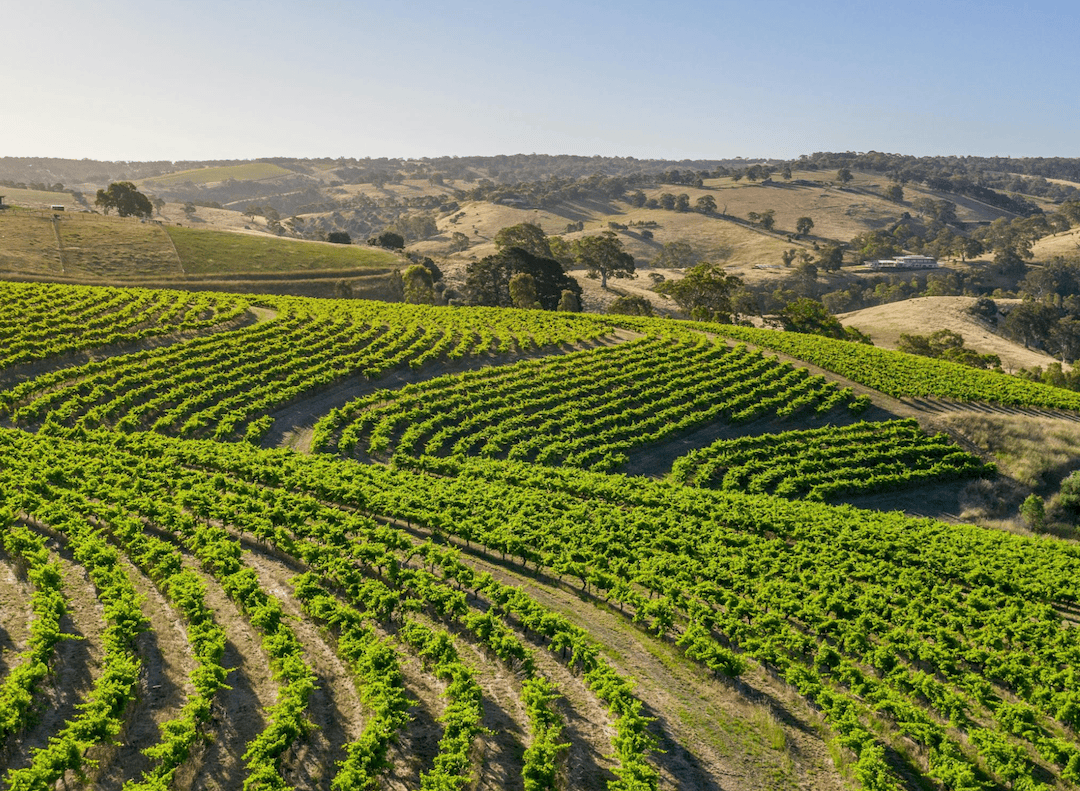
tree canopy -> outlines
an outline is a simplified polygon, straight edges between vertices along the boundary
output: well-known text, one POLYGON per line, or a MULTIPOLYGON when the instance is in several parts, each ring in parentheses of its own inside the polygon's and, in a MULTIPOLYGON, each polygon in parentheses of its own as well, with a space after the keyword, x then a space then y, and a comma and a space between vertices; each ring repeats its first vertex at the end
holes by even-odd
POLYGON ((404 238, 399 234, 389 230, 367 240, 367 245, 382 247, 388 249, 403 249, 405 244, 404 238))
POLYGON ((112 182, 107 189, 98 189, 96 196, 95 204, 101 207, 107 215, 112 208, 116 210, 120 217, 135 216, 148 218, 152 216, 153 206, 148 198, 137 190, 132 182, 112 182))
POLYGON ((660 294, 671 297, 681 309, 697 320, 710 320, 722 323, 731 323, 733 311, 732 296, 743 284, 741 279, 736 276, 728 275, 722 267, 713 263, 703 262, 687 270, 684 277, 678 280, 666 280, 654 289, 660 294))
POLYGON ((625 278, 634 277, 635 265, 633 256, 623 250, 621 241, 614 232, 606 231, 598 236, 587 236, 573 241, 574 260, 587 270, 590 277, 601 277, 601 288, 607 288, 608 277, 625 278))
MULTIPOLYGON (((581 288, 577 281, 566 273, 558 262, 550 258, 538 257, 519 247, 512 247, 467 265, 465 291, 468 304, 497 307, 511 307, 515 305, 514 294, 511 290, 511 281, 517 274, 528 274, 532 279, 535 292, 534 301, 544 310, 554 310, 558 308, 564 291, 568 291, 580 300, 581 288)), ((516 290, 521 300, 522 289, 527 288, 523 280, 516 290)))
POLYGON ((546 235, 539 226, 531 223, 522 223, 517 225, 502 228, 494 237, 494 243, 499 251, 517 247, 537 257, 551 259, 555 257, 553 254, 546 235))

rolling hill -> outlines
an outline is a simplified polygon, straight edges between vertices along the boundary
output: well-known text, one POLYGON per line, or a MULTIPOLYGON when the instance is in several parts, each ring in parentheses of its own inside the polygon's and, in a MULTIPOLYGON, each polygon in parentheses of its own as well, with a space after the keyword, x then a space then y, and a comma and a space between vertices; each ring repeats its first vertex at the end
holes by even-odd
POLYGON ((355 295, 384 296, 394 294, 387 286, 387 274, 401 265, 399 257, 381 249, 284 238, 267 233, 245 233, 240 229, 224 231, 78 212, 57 213, 16 207, 0 212, 0 271, 7 277, 26 277, 87 284, 120 284, 333 296, 344 283, 355 295))
MULTIPOLYGON (((968 312, 968 308, 977 300, 973 297, 921 297, 863 309, 837 316, 844 325, 855 327, 873 338, 875 345, 891 349, 897 348, 900 334, 913 334, 928 335, 940 330, 950 330, 963 336, 966 346, 982 354, 994 354, 999 356, 1006 372, 1014 372, 1021 368, 1045 367, 1049 364, 1060 361, 1045 353, 1011 341, 994 332, 968 312)), ((998 300, 1005 308, 1019 300, 998 300)))
POLYGON ((1079 649, 1080 557, 1064 503, 1047 512, 1061 540, 876 510, 911 501, 946 515, 971 495, 1013 486, 1006 437, 982 448, 962 432, 938 433, 943 413, 1080 424, 1080 395, 1011 377, 816 336, 661 319, 251 295, 221 295, 31 283, 0 283, 0 770, 10 788, 82 784, 95 787, 610 789, 783 789, 1064 788, 1080 784, 1080 696, 1072 678, 1079 649))

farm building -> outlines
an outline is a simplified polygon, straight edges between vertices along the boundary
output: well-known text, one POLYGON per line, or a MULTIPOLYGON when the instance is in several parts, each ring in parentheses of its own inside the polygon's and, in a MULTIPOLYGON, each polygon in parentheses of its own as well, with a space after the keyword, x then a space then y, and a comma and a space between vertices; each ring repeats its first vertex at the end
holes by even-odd
POLYGON ((904 256, 899 256, 893 259, 883 259, 868 262, 870 268, 875 270, 882 269, 934 269, 940 266, 937 260, 929 256, 917 255, 906 255, 904 256))

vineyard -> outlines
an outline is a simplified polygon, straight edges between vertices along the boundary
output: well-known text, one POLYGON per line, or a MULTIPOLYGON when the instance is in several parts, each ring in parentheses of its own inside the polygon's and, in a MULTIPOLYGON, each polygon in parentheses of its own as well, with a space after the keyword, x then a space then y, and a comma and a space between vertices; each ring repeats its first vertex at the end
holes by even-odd
POLYGON ((333 412, 317 429, 316 449, 352 453, 359 445, 373 457, 390 449, 405 456, 475 455, 603 470, 611 470, 626 460, 626 451, 719 419, 744 423, 771 413, 785 418, 805 409, 824 415, 844 403, 857 410, 864 403, 824 379, 740 346, 734 349, 699 334, 664 334, 616 347, 431 380, 393 393, 377 392, 333 412))
MULTIPOLYGON (((891 393, 909 395, 921 361, 838 350, 813 338, 775 341, 752 330, 625 317, 36 285, 9 285, 0 314, 0 543, 0 788, 245 789, 784 789, 1052 789, 1080 787, 1080 548, 1072 543, 824 503, 840 496, 994 476, 994 467, 910 419, 867 419, 871 398, 745 344, 772 348, 860 382, 899 371, 891 393), (282 416, 337 388, 352 396, 318 415, 310 453, 260 447, 282 416), (617 474, 629 458, 657 447, 681 448, 675 463, 647 478, 617 474)), ((1067 408, 1053 388, 987 390, 999 380, 976 378, 965 387, 986 401, 1067 408)))
POLYGON ((672 469, 672 478, 681 483, 714 488, 825 500, 843 494, 869 493, 926 482, 953 480, 994 473, 992 466, 961 450, 944 434, 927 437, 915 420, 910 419, 771 434, 719 441, 701 450, 689 453, 677 460, 672 469))
POLYGON ((957 363, 823 337, 746 327, 727 327, 722 329, 723 335, 793 356, 895 397, 932 397, 1006 405, 1080 410, 1080 394, 992 371, 975 369, 957 363))

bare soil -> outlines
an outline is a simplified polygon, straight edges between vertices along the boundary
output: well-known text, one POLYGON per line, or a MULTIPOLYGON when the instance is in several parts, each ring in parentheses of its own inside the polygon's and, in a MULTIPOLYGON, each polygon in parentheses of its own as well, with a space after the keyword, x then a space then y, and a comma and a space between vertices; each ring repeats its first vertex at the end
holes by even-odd
MULTIPOLYGON (((522 769, 524 765, 524 751, 529 739, 528 716, 521 699, 521 688, 519 679, 495 658, 485 655, 484 650, 458 631, 454 640, 455 647, 462 662, 474 672, 476 680, 481 689, 483 713, 481 725, 489 731, 480 735, 473 743, 473 766, 474 780, 470 787, 480 791, 518 791, 524 788, 522 769)), ((441 624, 427 622, 429 626, 438 629, 446 628, 441 624)))
POLYGON ((15 562, 0 550, 0 677, 4 676, 14 665, 15 657, 27 647, 30 634, 30 624, 33 614, 31 606, 32 586, 24 579, 20 579, 16 572, 15 562))
POLYGON ((187 698, 195 692, 189 678, 196 665, 182 620, 162 593, 144 576, 126 560, 121 560, 143 603, 142 608, 151 628, 140 635, 137 642, 142 665, 137 699, 127 707, 125 730, 117 740, 117 746, 102 750, 101 763, 95 775, 95 782, 103 787, 120 787, 125 780, 136 779, 152 764, 140 751, 160 741, 160 726, 167 720, 178 716, 187 698))
POLYGON ((68 601, 68 610, 60 623, 62 632, 75 638, 60 640, 55 649, 55 658, 52 664, 53 674, 38 691, 38 717, 35 723, 0 747, 0 772, 29 766, 34 750, 45 746, 51 736, 60 730, 65 722, 77 714, 76 706, 90 690, 100 673, 103 653, 104 610, 97 597, 96 590, 81 565, 74 562, 66 548, 54 539, 47 541, 52 557, 60 563, 64 585, 64 593, 68 601))
POLYGON ((359 737, 364 725, 363 706, 348 666, 338 658, 329 638, 304 616, 287 580, 300 572, 300 568, 291 568, 276 558, 257 552, 251 551, 245 554, 245 562, 257 572, 264 590, 279 600, 290 620, 289 624, 304 648, 305 660, 317 677, 317 689, 309 698, 307 713, 316 728, 283 762, 285 781, 299 788, 312 789, 329 789, 337 763, 345 758, 344 746, 359 737))
POLYGON ((186 566, 199 574, 206 586, 205 604, 213 613, 216 622, 228 635, 221 665, 231 669, 226 678, 227 688, 220 690, 215 697, 209 740, 193 750, 192 756, 177 774, 176 788, 224 791, 241 787, 246 774, 243 757, 247 744, 261 732, 266 724, 264 711, 277 701, 278 685, 273 679, 268 657, 261 645, 261 637, 214 579, 203 571, 197 559, 182 551, 186 566))
POLYGON ((446 684, 432 676, 417 658, 409 653, 407 648, 399 643, 398 652, 406 693, 416 703, 409 709, 410 723, 399 735, 388 751, 389 769, 381 779, 383 787, 393 791, 410 791, 420 787, 420 775, 432 767, 444 729, 439 721, 446 707, 444 695, 446 684))
POLYGON ((662 751, 654 756, 661 773, 661 788, 740 789, 778 788, 835 789, 843 788, 820 734, 824 729, 818 716, 785 686, 761 670, 753 671, 734 685, 715 680, 683 658, 674 647, 643 633, 620 615, 562 586, 553 586, 512 569, 511 565, 483 558, 476 553, 462 553, 464 562, 505 582, 523 587, 537 602, 560 613, 585 630, 601 645, 604 655, 616 670, 633 681, 648 716, 657 718, 653 728, 662 751), (779 749, 769 745, 776 727, 783 730, 783 744, 779 749))

